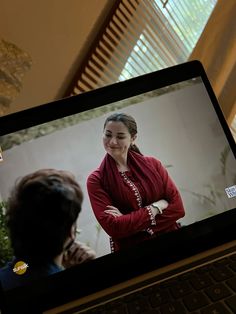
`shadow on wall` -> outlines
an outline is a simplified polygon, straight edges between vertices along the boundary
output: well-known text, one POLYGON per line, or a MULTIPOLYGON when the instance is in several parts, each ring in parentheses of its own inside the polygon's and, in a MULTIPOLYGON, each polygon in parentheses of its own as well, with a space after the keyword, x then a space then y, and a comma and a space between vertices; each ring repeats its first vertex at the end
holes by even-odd
POLYGON ((204 192, 200 193, 189 190, 185 188, 180 188, 180 192, 191 195, 192 199, 197 201, 201 207, 206 209, 202 213, 202 217, 199 219, 204 219, 211 216, 224 212, 230 208, 234 208, 233 200, 231 196, 227 194, 226 189, 232 186, 232 182, 236 185, 236 172, 234 168, 231 164, 231 151, 229 146, 226 146, 220 154, 219 159, 220 168, 220 172, 216 172, 212 178, 211 182, 204 185, 204 192))

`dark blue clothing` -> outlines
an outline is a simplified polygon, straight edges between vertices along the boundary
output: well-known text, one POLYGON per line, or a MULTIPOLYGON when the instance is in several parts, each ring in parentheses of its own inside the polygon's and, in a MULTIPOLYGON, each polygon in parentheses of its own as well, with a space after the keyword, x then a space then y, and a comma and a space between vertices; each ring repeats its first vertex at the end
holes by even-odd
POLYGON ((29 263, 25 262, 28 266, 25 273, 23 274, 17 274, 17 273, 13 271, 15 265, 18 260, 14 258, 14 259, 5 266, 4 267, 0 269, 0 279, 2 287, 4 290, 8 290, 16 287, 24 285, 40 278, 51 275, 60 271, 64 269, 60 267, 54 263, 49 263, 45 265, 33 265, 29 263))

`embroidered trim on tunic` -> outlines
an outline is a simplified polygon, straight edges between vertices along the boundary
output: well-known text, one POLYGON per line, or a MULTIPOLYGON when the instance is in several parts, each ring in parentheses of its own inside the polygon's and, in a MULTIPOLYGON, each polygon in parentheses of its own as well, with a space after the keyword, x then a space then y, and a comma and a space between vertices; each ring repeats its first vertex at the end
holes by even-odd
POLYGON ((125 173, 126 172, 120 172, 122 177, 123 177, 124 181, 128 183, 128 184, 134 192, 134 194, 135 194, 138 205, 141 209, 142 205, 142 199, 138 189, 133 182, 129 179, 125 173))
POLYGON ((111 237, 108 239, 110 239, 110 243, 111 253, 115 252, 114 251, 114 243, 111 237))
POLYGON ((151 210, 151 206, 146 206, 145 208, 147 209, 151 220, 151 225, 156 225, 156 222, 155 217, 152 212, 151 210))
POLYGON ((151 235, 155 234, 154 233, 154 231, 150 228, 146 229, 146 231, 151 235))
MULTIPOLYGON (((143 207, 142 206, 142 199, 138 189, 135 184, 131 181, 125 173, 126 172, 120 172, 121 175, 126 183, 128 183, 128 184, 134 192, 139 208, 143 207)), ((156 225, 155 217, 154 216, 151 210, 151 208, 150 206, 146 206, 148 207, 144 207, 148 210, 149 217, 150 215, 151 225, 156 225)), ((155 234, 154 233, 152 229, 150 228, 146 229, 146 231, 151 235, 155 234)))

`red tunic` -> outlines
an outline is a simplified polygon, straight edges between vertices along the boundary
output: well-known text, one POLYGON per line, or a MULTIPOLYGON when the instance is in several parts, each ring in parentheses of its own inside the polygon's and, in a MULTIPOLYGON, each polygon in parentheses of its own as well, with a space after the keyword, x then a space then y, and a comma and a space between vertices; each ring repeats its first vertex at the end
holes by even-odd
POLYGON ((162 166, 161 162, 152 157, 144 157, 147 162, 158 172, 162 180, 163 185, 152 200, 147 201, 145 195, 142 185, 133 175, 131 171, 117 173, 124 179, 120 182, 123 184, 130 203, 124 204, 124 200, 112 200, 109 193, 104 187, 102 183, 102 174, 100 168, 91 173, 88 178, 87 183, 88 192, 93 211, 98 221, 107 234, 111 237, 111 247, 112 251, 128 247, 134 244, 149 238, 154 234, 157 235, 160 233, 176 230, 178 227, 177 220, 183 217, 185 213, 181 197, 174 183, 168 174, 167 170, 162 166), (152 203, 161 199, 165 199, 169 205, 162 213, 153 217, 149 207, 152 203), (110 214, 104 212, 108 204, 117 207, 123 215, 119 217, 115 217, 110 214))

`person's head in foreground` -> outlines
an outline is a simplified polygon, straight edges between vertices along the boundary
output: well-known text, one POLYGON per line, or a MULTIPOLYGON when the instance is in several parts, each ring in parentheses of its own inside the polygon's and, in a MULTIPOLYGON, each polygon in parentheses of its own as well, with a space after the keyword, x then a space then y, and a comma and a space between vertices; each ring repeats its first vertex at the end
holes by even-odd
POLYGON ((18 181, 12 190, 8 201, 6 215, 10 238, 14 256, 13 261, 9 263, 6 267, 0 270, 0 279, 4 288, 11 288, 19 284, 47 275, 55 273, 63 269, 83 262, 87 260, 95 258, 95 252, 85 245, 81 243, 75 243, 77 223, 77 219, 81 210, 83 195, 81 188, 72 174, 66 171, 51 169, 42 169, 25 176, 18 181), (19 276, 22 262, 27 266, 24 276, 19 276))
POLYGON ((76 230, 76 221, 81 210, 81 206, 83 198, 82 190, 72 174, 66 171, 50 169, 42 169, 23 177, 15 186, 8 200, 7 217, 7 224, 9 229, 11 241, 15 257, 28 260, 34 263, 39 263, 53 261, 59 257, 75 240, 76 230))

